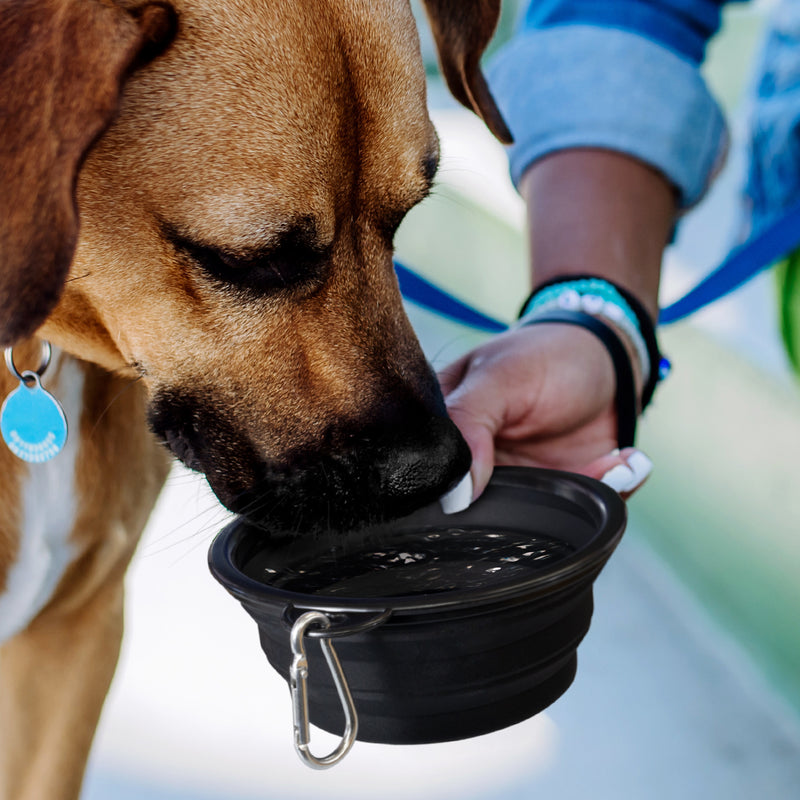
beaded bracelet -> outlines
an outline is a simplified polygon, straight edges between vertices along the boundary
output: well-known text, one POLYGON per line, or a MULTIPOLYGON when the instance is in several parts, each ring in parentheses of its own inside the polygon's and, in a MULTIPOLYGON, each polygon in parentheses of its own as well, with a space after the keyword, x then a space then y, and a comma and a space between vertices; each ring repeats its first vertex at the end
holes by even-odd
POLYGON ((666 377, 671 367, 669 361, 662 356, 657 341, 654 324, 647 311, 636 297, 619 285, 605 279, 590 275, 572 275, 554 279, 537 287, 525 301, 520 314, 520 320, 532 321, 539 312, 550 313, 546 306, 563 297, 564 310, 574 310, 608 319, 624 332, 633 345, 641 364, 644 383, 641 400, 641 411, 648 406, 659 381, 666 377), (580 308, 568 308, 569 304, 575 304, 575 294, 580 304, 580 308), (592 296, 599 299, 585 299, 592 296))
POLYGON ((554 310, 580 311, 610 321, 623 331, 633 346, 637 355, 644 384, 649 380, 651 365, 646 345, 640 330, 639 322, 634 312, 616 288, 608 282, 597 278, 586 278, 575 280, 567 280, 562 283, 549 285, 532 296, 525 307, 519 321, 533 321, 536 317, 554 310))
MULTIPOLYGON (((605 301, 617 307, 626 319, 638 330, 639 322, 635 313, 615 286, 608 281, 594 277, 585 278, 565 278, 557 282, 550 282, 538 288, 530 297, 523 309, 522 316, 538 308, 553 302, 566 303, 562 307, 568 310, 581 310, 576 306, 582 299, 593 298, 592 302, 596 307, 605 301)), ((594 312, 583 309, 588 313, 594 312)))

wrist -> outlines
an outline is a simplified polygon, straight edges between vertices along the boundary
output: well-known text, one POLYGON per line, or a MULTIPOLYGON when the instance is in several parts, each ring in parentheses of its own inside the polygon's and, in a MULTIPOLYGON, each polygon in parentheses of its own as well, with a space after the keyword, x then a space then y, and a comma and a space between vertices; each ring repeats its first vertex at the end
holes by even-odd
MULTIPOLYGON (((550 311, 536 312, 528 317, 524 317, 517 323, 520 328, 545 325, 572 326, 582 329, 592 334, 604 347, 612 365, 615 378, 614 408, 617 426, 617 442, 619 449, 634 445, 637 419, 640 413, 639 394, 635 380, 631 356, 622 339, 612 327, 599 317, 580 311, 560 309, 550 311)), ((577 353, 569 354, 579 358, 586 358, 585 345, 581 345, 577 353)), ((563 365, 568 371, 575 359, 568 356, 570 363, 563 365)))
POLYGON ((621 430, 635 431, 635 420, 649 403, 658 382, 665 376, 668 363, 661 355, 653 322, 644 306, 627 290, 605 279, 589 275, 582 275, 552 280, 533 291, 522 308, 517 326, 560 322, 585 328, 595 334, 603 343, 611 356, 617 380, 617 400, 618 422, 621 430))
POLYGON ((652 319, 657 315, 659 274, 663 252, 671 237, 677 210, 673 188, 658 171, 625 154, 602 150, 574 148, 556 152, 534 163, 524 175, 519 187, 527 203, 531 261, 534 286, 581 271, 579 265, 591 264, 593 273, 629 290, 640 300, 652 319))
POLYGON ((652 368, 650 352, 642 332, 642 324, 636 312, 614 284, 604 279, 592 276, 578 276, 550 281, 533 292, 525 302, 519 316, 519 323, 524 325, 528 321, 533 321, 539 316, 555 311, 579 311, 601 319, 613 328, 627 347, 636 378, 640 396, 651 375, 652 368))

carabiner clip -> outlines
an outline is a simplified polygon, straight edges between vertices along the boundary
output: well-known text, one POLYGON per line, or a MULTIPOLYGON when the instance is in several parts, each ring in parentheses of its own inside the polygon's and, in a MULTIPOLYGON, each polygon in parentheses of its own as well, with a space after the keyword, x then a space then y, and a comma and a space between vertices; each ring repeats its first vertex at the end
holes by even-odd
POLYGON ((349 751, 355 741, 358 728, 358 720, 352 697, 340 663, 330 639, 320 638, 319 642, 328 665, 342 706, 345 718, 345 730, 342 738, 335 750, 325 757, 316 757, 310 751, 310 735, 307 684, 309 673, 307 656, 305 650, 304 637, 309 627, 317 625, 327 629, 330 625, 330 620, 323 612, 310 611, 301 615, 292 626, 290 637, 293 659, 289 672, 293 711, 294 741, 295 749, 302 760, 310 767, 316 769, 323 769, 331 767, 340 762, 349 751))

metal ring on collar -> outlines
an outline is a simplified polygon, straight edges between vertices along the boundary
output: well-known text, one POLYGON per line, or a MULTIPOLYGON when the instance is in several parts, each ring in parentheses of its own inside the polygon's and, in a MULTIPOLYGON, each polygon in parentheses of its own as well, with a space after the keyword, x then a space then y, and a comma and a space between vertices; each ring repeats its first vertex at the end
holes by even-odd
POLYGON ((41 344, 42 347, 41 352, 40 362, 35 371, 27 370, 20 372, 15 364, 13 354, 13 348, 9 347, 4 349, 5 362, 8 369, 17 379, 24 383, 34 379, 34 376, 42 377, 51 362, 52 354, 52 347, 48 341, 42 339, 41 344))

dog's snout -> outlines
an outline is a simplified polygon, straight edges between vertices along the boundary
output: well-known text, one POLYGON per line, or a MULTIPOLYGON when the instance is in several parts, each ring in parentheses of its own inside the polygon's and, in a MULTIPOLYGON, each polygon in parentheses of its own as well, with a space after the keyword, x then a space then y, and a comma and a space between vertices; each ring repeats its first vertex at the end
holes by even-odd
POLYGON ((219 443, 233 438, 231 429, 224 420, 224 415, 210 413, 208 409, 188 393, 162 392, 155 397, 149 408, 148 421, 151 429, 166 445, 175 457, 190 469, 205 473, 209 479, 217 461, 228 458, 219 443))
POLYGON ((248 491, 239 494, 229 507, 251 519, 269 532, 299 534, 349 531, 407 515, 418 508, 437 500, 461 479, 470 467, 470 450, 456 427, 447 417, 429 415, 417 418, 411 426, 371 426, 365 430, 332 433, 330 442, 295 452, 286 459, 264 464, 260 478, 248 491))
POLYGON ((470 450, 434 392, 422 394, 418 387, 396 385, 386 389, 356 417, 348 421, 335 417, 315 435, 276 451, 258 443, 254 433, 258 410, 240 408, 236 418, 188 392, 160 392, 152 403, 149 416, 151 428, 187 467, 204 472, 219 499, 231 510, 245 515, 272 533, 307 533, 351 530, 403 516, 441 497, 469 470, 470 450), (248 418, 243 425, 240 416, 249 410, 248 418), (244 433, 249 423, 250 435, 244 433))

